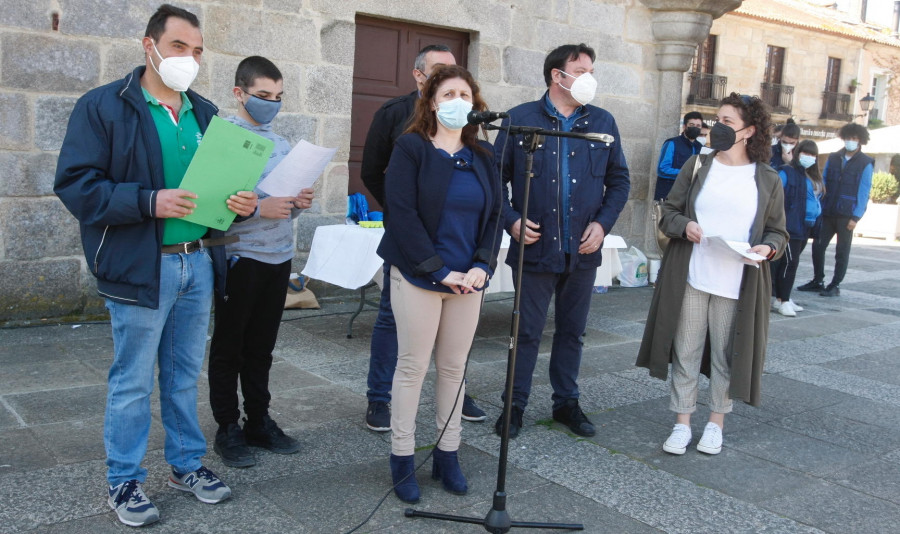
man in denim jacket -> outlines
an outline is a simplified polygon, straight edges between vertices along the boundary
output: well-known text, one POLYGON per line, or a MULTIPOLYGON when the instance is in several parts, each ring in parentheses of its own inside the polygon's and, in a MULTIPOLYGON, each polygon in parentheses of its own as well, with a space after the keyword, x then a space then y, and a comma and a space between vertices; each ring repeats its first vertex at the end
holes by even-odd
MULTIPOLYGON (((550 300, 555 295, 555 328, 549 370, 553 394, 553 417, 580 436, 593 436, 596 430, 580 408, 577 381, 581 361, 582 343, 597 268, 601 263, 601 248, 604 237, 610 232, 628 198, 630 181, 619 133, 614 119, 606 110, 587 104, 595 97, 596 83, 593 76, 594 51, 585 44, 560 46, 546 56, 543 72, 548 89, 541 99, 512 108, 504 124, 580 133, 601 133, 610 136, 608 142, 548 136, 534 153, 533 178, 524 237, 525 245, 517 358, 515 372, 510 437, 518 436, 531 388, 532 378, 550 300)), ((501 130, 494 144, 505 188, 512 186, 511 203, 503 203, 503 225, 513 238, 518 241, 523 222, 521 214, 523 209, 525 153, 521 134, 509 137, 501 130)), ((519 257, 515 243, 509 250, 506 263, 514 267, 519 257)), ((500 433, 503 416, 494 428, 500 433)))

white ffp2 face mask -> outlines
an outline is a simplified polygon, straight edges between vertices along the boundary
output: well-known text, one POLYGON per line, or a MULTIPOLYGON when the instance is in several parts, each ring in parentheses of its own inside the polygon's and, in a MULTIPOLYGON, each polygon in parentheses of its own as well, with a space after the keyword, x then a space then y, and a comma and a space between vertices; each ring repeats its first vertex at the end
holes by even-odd
MULTIPOLYGON (((178 56, 163 58, 156 47, 155 43, 152 39, 154 50, 161 61, 158 68, 154 64, 154 68, 160 76, 164 84, 172 90, 180 92, 186 91, 197 76, 199 69, 199 65, 192 57, 186 56, 178 56)), ((153 65, 152 59, 150 64, 153 65)))
POLYGON ((575 79, 570 89, 560 83, 561 87, 569 91, 572 95, 574 99, 584 106, 589 103, 596 97, 597 82, 591 73, 586 72, 577 77, 560 70, 564 74, 575 79))

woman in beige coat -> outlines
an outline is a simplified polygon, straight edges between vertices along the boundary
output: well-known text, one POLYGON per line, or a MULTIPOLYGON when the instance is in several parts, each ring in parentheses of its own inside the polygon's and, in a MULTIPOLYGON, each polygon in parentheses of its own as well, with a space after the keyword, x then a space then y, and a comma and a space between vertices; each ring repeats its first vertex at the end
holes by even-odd
POLYGON ((769 115, 760 99, 733 93, 722 101, 710 138, 713 153, 702 157, 703 165, 693 178, 693 158, 685 163, 663 207, 659 228, 671 239, 663 258, 636 365, 650 369, 651 376, 666 380, 670 361, 672 373, 670 409, 676 413, 676 424, 662 449, 673 454, 683 454, 692 440, 690 418, 696 407, 699 372, 710 377, 710 417, 697 447, 702 453, 717 454, 721 451, 724 416, 731 411, 733 397, 757 406, 760 399, 760 384, 766 349, 771 289, 770 269, 763 262, 780 257, 787 241, 780 176, 770 167, 769 115), (708 239, 717 235, 729 241, 749 242, 749 250, 760 257, 748 264, 715 249, 708 239))

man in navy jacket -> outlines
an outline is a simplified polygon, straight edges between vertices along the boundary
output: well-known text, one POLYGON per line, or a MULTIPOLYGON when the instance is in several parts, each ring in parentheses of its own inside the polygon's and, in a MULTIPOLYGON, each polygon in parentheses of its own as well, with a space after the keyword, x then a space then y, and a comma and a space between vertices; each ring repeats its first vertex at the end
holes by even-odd
MULTIPOLYGON (((595 96, 596 82, 593 77, 594 51, 584 44, 560 46, 546 57, 543 71, 548 90, 540 100, 513 107, 504 123, 580 133, 603 133, 612 137, 608 142, 560 137, 547 137, 534 153, 533 179, 524 231, 525 244, 517 359, 516 363, 510 436, 515 438, 522 426, 522 417, 530 393, 533 373, 550 300, 555 295, 555 330, 550 361, 550 381, 553 388, 553 417, 580 436, 593 436, 596 430, 580 408, 577 381, 581 361, 582 343, 597 268, 601 263, 601 246, 604 238, 611 230, 628 198, 630 182, 618 128, 610 112, 588 104, 595 96)), ((523 222, 525 152, 520 135, 509 137, 501 130, 494 144, 505 190, 512 185, 511 203, 503 204, 502 224, 515 240, 519 240, 523 222)), ((518 249, 514 244, 507 255, 507 263, 514 268, 518 259, 518 249)), ((502 416, 494 428, 500 434, 502 416)))
POLYGON ((661 147, 657 171, 657 177, 653 200, 661 200, 666 198, 679 172, 686 161, 692 156, 700 153, 702 145, 696 138, 700 136, 703 125, 702 115, 695 111, 684 114, 682 131, 678 136, 667 139, 661 147))
MULTIPOLYGON (((176 489, 191 492, 202 502, 216 503, 228 498, 232 491, 200 462, 207 449, 197 416, 197 380, 204 358, 213 288, 213 262, 207 247, 221 252, 222 234, 180 219, 194 210, 196 194, 177 188, 217 107, 188 88, 198 69, 204 43, 195 14, 163 4, 151 18, 142 42, 146 63, 121 80, 90 91, 76 103, 59 156, 54 191, 80 224, 85 257, 110 312, 115 354, 109 373, 104 428, 104 443, 107 457, 108 503, 124 524, 138 527, 158 520, 160 514, 141 489, 148 471, 142 467, 151 423, 150 397, 154 384, 154 368, 158 362, 161 417, 165 432, 165 459, 173 468, 167 484, 176 489)), ((254 192, 240 192, 227 201, 228 207, 240 216, 252 215, 258 202, 254 192)), ((224 269, 224 252, 215 263, 224 269)))

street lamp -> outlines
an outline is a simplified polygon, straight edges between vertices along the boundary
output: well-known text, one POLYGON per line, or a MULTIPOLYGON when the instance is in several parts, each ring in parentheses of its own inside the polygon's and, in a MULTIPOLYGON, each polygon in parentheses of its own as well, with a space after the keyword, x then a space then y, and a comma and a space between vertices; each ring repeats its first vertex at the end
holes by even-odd
POLYGON ((861 98, 859 102, 861 109, 864 113, 857 116, 866 116, 866 123, 868 123, 868 116, 870 108, 875 99, 875 98, 869 94, 871 93, 867 93, 865 97, 861 98))
POLYGON ((868 93, 867 92, 866 96, 859 100, 862 111, 868 113, 871 105, 875 98, 868 93))

